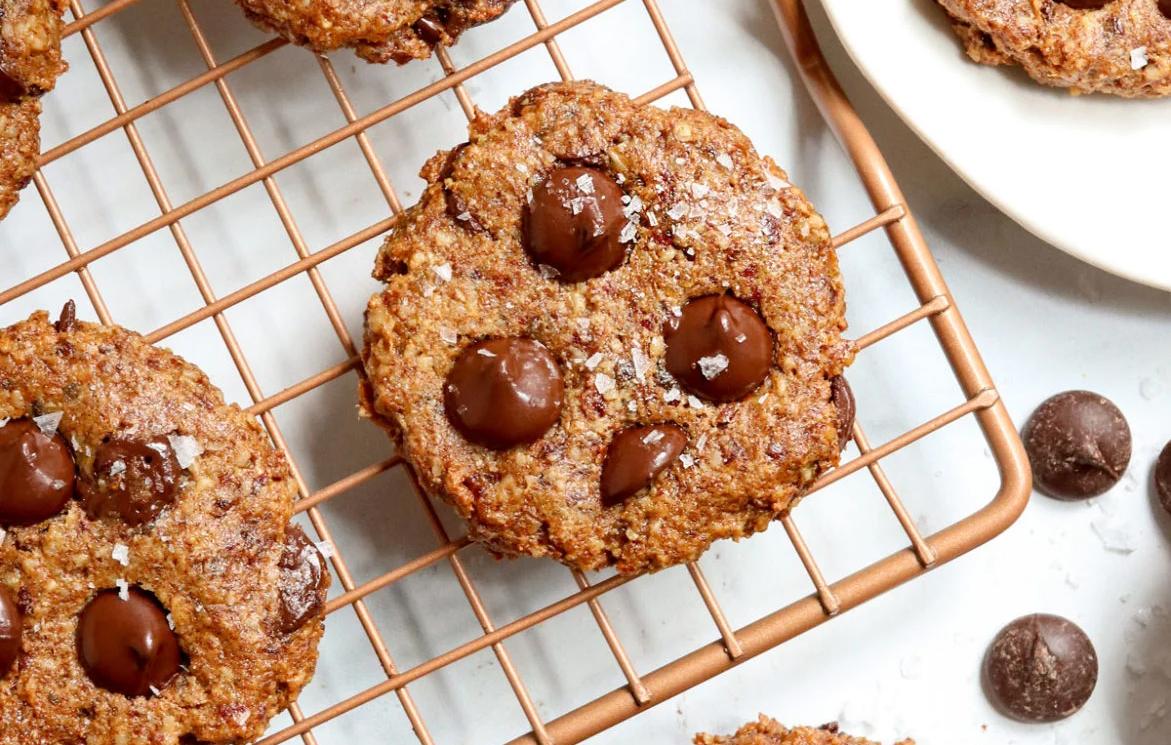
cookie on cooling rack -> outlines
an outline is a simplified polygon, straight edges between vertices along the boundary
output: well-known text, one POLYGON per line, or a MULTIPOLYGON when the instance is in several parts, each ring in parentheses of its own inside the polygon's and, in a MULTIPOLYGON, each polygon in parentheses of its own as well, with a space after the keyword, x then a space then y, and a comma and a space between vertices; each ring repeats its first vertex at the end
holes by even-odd
POLYGON ((1171 94, 1171 0, 937 0, 950 15, 971 59, 991 65, 1018 64, 1034 79, 1047 85, 1069 88, 1074 93, 1102 92, 1127 97, 1156 97, 1171 94))
POLYGON ((278 34, 295 44, 305 46, 322 53, 345 47, 354 49, 358 56, 371 62, 383 63, 392 60, 402 65, 410 60, 428 58, 437 44, 452 45, 466 29, 494 20, 503 14, 515 0, 309 0, 292 4, 286 0, 235 0, 254 23, 278 34))
POLYGON ((0 219, 4 218, 18 200, 19 191, 27 185, 35 171, 39 147, 39 132, 40 96, 54 87, 56 78, 67 68, 60 55, 61 19, 64 8, 63 0, 0 0, 0 219))
POLYGON ((622 573, 653 569, 695 558, 715 540, 750 535, 793 506, 816 478, 838 462, 847 387, 838 379, 853 350, 840 336, 845 326, 843 290, 827 227, 803 194, 730 123, 703 112, 647 107, 591 82, 539 86, 470 125, 470 142, 434 157, 421 172, 428 183, 420 202, 399 217, 378 256, 375 274, 387 287, 371 299, 366 314, 364 410, 391 431, 425 489, 448 500, 470 524, 471 534, 498 554, 548 556, 584 570, 615 564, 622 573))
POLYGON ((9 745, 52 743, 235 743, 255 738, 308 681, 314 669, 329 575, 320 552, 291 521, 294 488, 287 465, 249 415, 224 402, 221 394, 194 366, 122 329, 76 322, 70 305, 54 325, 42 311, 0 332, 0 730, 9 745))
MULTIPOLYGON (((771 718, 761 715, 757 721, 746 724, 733 735, 723 736, 700 734, 694 738, 695 745, 877 745, 869 740, 853 737, 840 733, 836 724, 826 725, 816 729, 803 727, 788 729, 771 718)), ((895 745, 914 745, 913 741, 905 740, 895 745)))

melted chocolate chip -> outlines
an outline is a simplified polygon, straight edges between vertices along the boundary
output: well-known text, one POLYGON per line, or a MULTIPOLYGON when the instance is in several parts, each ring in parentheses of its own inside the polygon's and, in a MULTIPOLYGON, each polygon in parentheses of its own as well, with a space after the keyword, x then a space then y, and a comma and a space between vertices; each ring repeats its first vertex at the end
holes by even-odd
POLYGON ((625 258, 626 248, 620 237, 628 221, 623 211, 623 192, 613 179, 597 169, 574 166, 559 168, 533 189, 533 198, 525 213, 524 247, 536 265, 552 267, 562 281, 575 282, 599 276, 619 266, 625 258))
POLYGON ((1162 450, 1157 461, 1154 472, 1154 481, 1157 494, 1163 507, 1167 512, 1171 514, 1171 441, 1162 450))
POLYGON ((983 669, 986 689, 992 701, 1002 712, 1019 720, 1033 722, 1052 722, 1067 718, 1077 712, 1089 699, 1096 685, 1098 674, 1098 660, 1093 644, 1082 630, 1072 622, 1057 616, 1038 614, 1016 619, 1000 632, 988 650, 983 669))
POLYGON ((856 413, 856 404, 852 390, 846 379, 839 375, 831 379, 831 400, 838 412, 838 425, 837 432, 841 450, 844 449, 850 440, 856 413))
POLYGON ((1105 7, 1115 0, 1056 0, 1060 3, 1072 8, 1080 10, 1096 10, 1105 7))
POLYGON ((83 609, 78 621, 76 640, 78 657, 84 670, 96 686, 128 696, 152 695, 166 686, 180 670, 181 654, 177 638, 166 620, 166 612, 153 595, 133 586, 124 601, 117 590, 107 590, 96 595, 83 609))
POLYGON ((58 320, 55 322, 54 327, 58 333, 74 332, 76 325, 76 305, 73 300, 69 300, 64 305, 58 320))
POLYGON ((26 94, 25 87, 18 81, 0 68, 0 104, 7 103, 13 103, 17 101, 26 94))
POLYGON ((11 591, 7 587, 0 585, 0 678, 4 677, 14 666, 19 656, 21 644, 23 623, 22 614, 11 591))
POLYGON ((523 338, 502 338, 478 342, 462 351, 447 377, 444 388, 445 411, 450 422, 468 441, 490 448, 500 450, 539 439, 560 417, 564 386, 556 361, 548 350, 538 342, 523 338))
POLYGON ((182 470, 166 437, 160 437, 144 440, 115 437, 98 446, 94 459, 92 476, 81 483, 80 491, 84 508, 90 517, 117 516, 129 525, 136 526, 151 520, 174 501, 178 488, 178 477, 182 470))
POLYGON ((1102 494, 1118 482, 1127 468, 1131 455, 1131 434, 1124 416, 1112 402, 1102 396, 1086 391, 1068 391, 1053 396, 1038 407, 1024 427, 1023 438, 1038 489, 1053 497, 1070 500, 1088 498, 1102 494))
POLYGON ((23 418, 10 421, 0 428, 0 526, 30 525, 47 519, 58 513, 72 496, 75 482, 75 467, 70 449, 59 432, 48 437, 32 419, 23 418))
POLYGON ((749 305, 733 297, 722 295, 711 295, 691 300, 682 310, 681 316, 672 318, 665 326, 666 368, 690 392, 715 402, 728 402, 741 399, 761 384, 768 375, 773 356, 773 340, 767 325, 749 305))
POLYGON ((1162 15, 1169 20, 1171 20, 1171 0, 1158 0, 1157 6, 1162 15))
POLYGON ((324 607, 328 576, 324 558, 299 526, 291 524, 287 529, 284 547, 279 562, 279 592, 280 600, 278 626, 283 633, 291 633, 302 627, 309 619, 319 614, 324 607))
POLYGON ((425 16, 419 19, 412 27, 421 39, 428 45, 433 46, 441 42, 444 37, 444 28, 436 19, 425 16))
POLYGON ((682 429, 671 423, 627 428, 616 435, 609 446, 602 470, 600 488, 602 503, 607 507, 616 505, 651 484, 655 477, 677 459, 687 444, 688 438, 682 429))

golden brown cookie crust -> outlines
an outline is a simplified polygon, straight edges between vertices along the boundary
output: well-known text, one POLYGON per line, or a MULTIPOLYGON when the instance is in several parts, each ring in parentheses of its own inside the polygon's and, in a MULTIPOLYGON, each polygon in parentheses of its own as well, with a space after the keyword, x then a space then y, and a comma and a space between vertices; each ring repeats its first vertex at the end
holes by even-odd
MULTIPOLYGON (((804 727, 789 729, 768 717, 760 715, 757 721, 746 724, 733 735, 725 736, 698 734, 694 739, 694 745, 878 745, 869 740, 851 737, 838 732, 835 724, 815 729, 804 727)), ((913 741, 905 740, 894 745, 914 745, 913 741)))
POLYGON ((158 436, 177 434, 193 437, 203 451, 185 469, 177 499, 152 521, 134 528, 112 515, 90 520, 76 499, 52 519, 27 527, 9 527, 0 545, 0 582, 21 598, 25 631, 18 666, 0 680, 0 740, 7 745, 134 742, 167 745, 188 742, 228 743, 254 739, 312 677, 323 624, 320 614, 289 634, 279 632, 278 565, 291 516, 294 488, 285 459, 274 450, 251 416, 224 402, 221 394, 196 367, 120 328, 81 323, 59 332, 41 311, 0 333, 0 419, 63 411, 58 431, 71 443, 80 480, 91 471, 95 446, 107 435, 158 436), (157 697, 130 698, 95 687, 79 664, 74 646, 78 614, 96 591, 117 587, 119 579, 152 592, 168 610, 188 665, 157 697), (127 566, 112 556, 117 543, 128 547, 127 566))
POLYGON ((937 0, 949 14, 970 58, 983 64, 1019 64, 1032 78, 1046 85, 1069 88, 1074 94, 1099 92, 1134 98, 1167 96, 1171 90, 1171 3, 1166 0, 1114 0, 1100 9, 1077 9, 1056 0, 937 0))
POLYGON ((293 4, 285 0, 236 0, 249 18, 257 24, 280 35, 294 43, 322 53, 349 46, 366 61, 382 63, 392 60, 402 64, 414 59, 427 59, 436 43, 451 45, 467 29, 493 20, 503 14, 515 0, 310 0, 293 4))
POLYGON ((0 0, 0 219, 4 218, 18 200, 20 190, 26 186, 34 174, 39 150, 39 97, 54 87, 56 79, 67 68, 59 53, 64 0, 0 0))
POLYGON ((624 573, 659 568, 696 558, 715 540, 757 533, 796 503, 811 482, 838 462, 837 416, 828 382, 849 362, 853 348, 840 337, 845 326, 843 290, 827 227, 800 191, 730 123, 703 112, 643 106, 591 82, 536 87, 493 116, 482 116, 470 125, 470 144, 436 155, 421 171, 428 185, 419 203, 400 216, 379 255, 374 276, 388 284, 367 306, 364 358, 369 379, 362 392, 365 411, 389 428, 426 489, 450 502, 470 524, 471 535, 499 554, 546 556, 586 570, 613 564, 624 573), (560 421, 535 443, 494 452, 466 441, 445 419, 442 384, 460 350, 481 338, 524 335, 540 341, 558 359, 566 388, 560 421), (521 246, 522 215, 530 188, 556 165, 595 162, 639 200, 637 232, 625 264, 599 278, 564 285, 537 272, 521 246), (662 325, 688 298, 730 292, 757 307, 775 335, 775 362, 764 383, 745 399, 731 404, 691 403, 665 368, 662 325), (689 433, 687 451, 643 492, 614 507, 601 506, 599 475, 610 439, 626 425, 675 422, 689 433))

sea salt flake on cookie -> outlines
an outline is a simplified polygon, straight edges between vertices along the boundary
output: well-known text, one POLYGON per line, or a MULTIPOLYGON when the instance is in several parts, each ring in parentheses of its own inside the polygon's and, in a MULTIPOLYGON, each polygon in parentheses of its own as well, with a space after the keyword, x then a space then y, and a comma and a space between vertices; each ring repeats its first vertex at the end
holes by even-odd
POLYGON ((111 557, 117 562, 123 566, 129 566, 129 547, 121 543, 116 543, 111 552, 111 557))
POLYGON ((46 437, 53 437, 56 433, 65 412, 59 411, 57 412, 48 413, 33 417, 34 422, 46 437))
POLYGON ((175 455, 177 461, 181 468, 185 469, 191 466, 197 457, 203 453, 203 448, 195 438, 189 435, 169 435, 168 440, 175 455))
POLYGON ((1150 64, 1147 46, 1141 46, 1130 50, 1130 64, 1133 70, 1142 70, 1150 64))

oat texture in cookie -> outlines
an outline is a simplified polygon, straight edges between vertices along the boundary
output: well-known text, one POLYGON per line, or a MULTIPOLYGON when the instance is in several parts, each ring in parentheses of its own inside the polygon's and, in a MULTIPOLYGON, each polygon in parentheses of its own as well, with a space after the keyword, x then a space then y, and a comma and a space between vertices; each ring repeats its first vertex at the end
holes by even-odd
MULTIPOLYGON (((768 717, 761 715, 758 720, 745 725, 732 735, 724 736, 700 734, 694 738, 694 745, 878 745, 870 740, 852 737, 840 732, 836 724, 825 725, 818 728, 801 727, 789 729, 768 717)), ((905 740, 894 745, 914 745, 913 741, 905 740)))
POLYGON ((345 47, 351 48, 361 57, 371 62, 383 63, 392 60, 400 64, 429 57, 436 45, 451 45, 469 28, 491 21, 503 14, 515 0, 309 0, 293 3, 286 0, 235 0, 253 22, 295 43, 322 53, 345 47))
POLYGON ((39 132, 40 96, 54 87, 56 79, 66 68, 60 54, 61 22, 64 5, 63 0, 0 0, 0 219, 4 218, 18 200, 20 192, 33 177, 39 152, 39 132))
POLYGON ((1126 97, 1157 97, 1171 94, 1171 0, 937 0, 949 14, 968 54, 974 61, 994 65, 1019 65, 1034 79, 1044 84, 1066 88, 1075 93, 1106 93, 1126 97))
POLYGON ((400 216, 378 255, 375 276, 387 284, 366 309, 364 411, 390 431, 425 489, 451 503, 469 523, 471 535, 498 554, 548 556, 584 570, 615 564, 622 573, 651 570, 693 559, 718 538, 739 538, 764 529, 838 461, 842 411, 833 384, 851 358, 852 346, 842 338, 845 297, 826 224, 782 170, 725 120, 699 111, 648 107, 591 82, 549 84, 526 92, 495 115, 482 115, 471 124, 469 142, 431 158, 421 173, 428 183, 419 203, 400 216))
POLYGON ((288 467, 250 415, 228 404, 198 369, 126 330, 77 321, 71 303, 55 324, 42 312, 0 331, 0 741, 6 745, 43 745, 47 743, 235 743, 254 740, 309 680, 314 669, 329 575, 322 556, 291 519, 295 488, 288 467))

